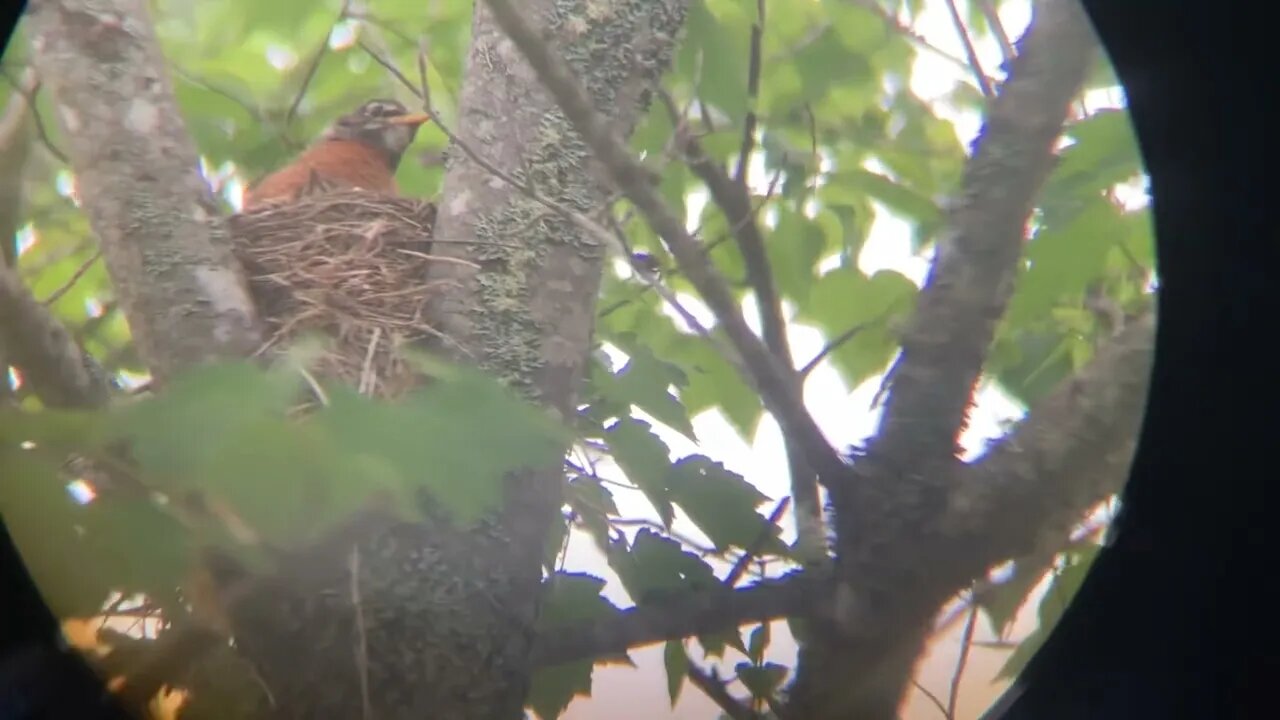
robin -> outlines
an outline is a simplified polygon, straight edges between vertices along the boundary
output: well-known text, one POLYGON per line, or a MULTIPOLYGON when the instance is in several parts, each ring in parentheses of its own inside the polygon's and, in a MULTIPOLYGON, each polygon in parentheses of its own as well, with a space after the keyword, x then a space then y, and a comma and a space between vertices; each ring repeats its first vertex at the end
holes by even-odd
POLYGON ((412 113, 398 101, 386 99, 369 100, 352 112, 337 119, 320 138, 289 164, 261 179, 245 191, 244 210, 256 209, 269 204, 295 201, 305 195, 342 188, 357 188, 391 194, 396 194, 394 175, 404 152, 413 140, 419 127, 431 118, 426 113, 412 113))

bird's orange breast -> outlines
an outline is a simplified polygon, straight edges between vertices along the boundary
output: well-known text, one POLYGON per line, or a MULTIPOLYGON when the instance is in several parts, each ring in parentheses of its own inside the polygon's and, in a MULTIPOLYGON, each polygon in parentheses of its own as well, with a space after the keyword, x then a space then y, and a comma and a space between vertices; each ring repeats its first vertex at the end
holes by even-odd
POLYGON ((380 151, 366 144, 349 140, 330 139, 320 141, 306 150, 290 164, 266 176, 246 191, 243 208, 248 209, 275 201, 294 201, 311 182, 312 172, 327 185, 363 189, 376 192, 395 194, 394 172, 380 151))

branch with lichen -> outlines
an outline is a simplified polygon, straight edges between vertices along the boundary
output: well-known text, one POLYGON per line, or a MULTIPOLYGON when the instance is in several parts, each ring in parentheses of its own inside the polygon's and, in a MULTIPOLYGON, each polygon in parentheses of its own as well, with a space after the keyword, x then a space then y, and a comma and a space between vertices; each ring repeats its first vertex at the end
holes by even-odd
POLYGON ((693 284, 718 321, 749 372, 748 378, 761 394, 766 407, 776 416, 786 435, 803 448, 808 462, 827 483, 844 476, 846 465, 806 409, 793 381, 762 341, 749 328, 730 289, 711 264, 696 241, 658 193, 649 171, 633 156, 599 112, 569 65, 551 49, 545 38, 530 25, 510 0, 486 0, 496 21, 519 49, 609 176, 644 217, 676 259, 682 272, 693 284))
POLYGON ((94 371, 90 360, 63 325, 46 307, 35 299, 16 272, 0 265, 0 348, 4 349, 7 361, 22 370, 24 379, 46 406, 63 408, 100 406, 107 401, 111 388, 105 374, 94 371))
POLYGON ((104 260, 141 356, 160 382, 187 367, 213 359, 248 356, 262 343, 260 329, 243 273, 226 243, 226 228, 209 189, 198 168, 197 155, 179 111, 147 6, 142 0, 50 0, 32 5, 26 17, 33 64, 50 95, 67 141, 65 151, 76 174, 83 210, 101 243, 104 260))

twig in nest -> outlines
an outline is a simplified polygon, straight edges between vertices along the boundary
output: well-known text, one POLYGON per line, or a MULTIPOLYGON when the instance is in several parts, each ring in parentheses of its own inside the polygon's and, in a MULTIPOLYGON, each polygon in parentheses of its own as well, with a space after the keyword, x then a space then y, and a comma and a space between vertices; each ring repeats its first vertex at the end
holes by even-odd
POLYGON ((425 307, 436 284, 427 279, 427 266, 441 259, 429 253, 436 209, 428 203, 358 190, 324 194, 236 216, 231 224, 234 246, 250 277, 250 288, 272 335, 259 354, 304 334, 317 334, 331 339, 331 346, 314 370, 322 378, 338 378, 379 396, 395 396, 419 382, 417 373, 398 352, 400 345, 443 336, 426 321, 425 307))

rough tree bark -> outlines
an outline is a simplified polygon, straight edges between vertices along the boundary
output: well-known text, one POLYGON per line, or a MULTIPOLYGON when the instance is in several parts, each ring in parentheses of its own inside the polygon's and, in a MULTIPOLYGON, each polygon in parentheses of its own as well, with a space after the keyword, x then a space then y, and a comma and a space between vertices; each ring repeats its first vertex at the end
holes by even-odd
MULTIPOLYGON (((560 468, 535 468, 509 480, 503 511, 473 528, 455 528, 443 517, 428 525, 392 525, 369 519, 298 558, 293 574, 254 596, 233 619, 240 652, 254 662, 282 717, 520 717, 532 664, 608 655, 633 644, 680 637, 746 621, 805 614, 810 621, 789 703, 792 718, 893 718, 936 609, 991 564, 1029 551, 1122 484, 1144 395, 1154 318, 1143 316, 1112 340, 1087 369, 1052 395, 981 461, 964 467, 954 459, 954 443, 995 327, 1011 289, 1025 224, 1064 118, 1095 44, 1076 0, 1037 0, 1033 25, 983 131, 904 346, 881 431, 850 472, 777 380, 779 369, 756 337, 734 338, 763 391, 833 495, 840 590, 812 571, 758 586, 638 609, 555 637, 533 637, 544 543, 560 503, 560 468), (353 640, 358 620, 368 637, 363 651, 353 640)), ((31 22, 36 60, 52 88, 85 205, 143 355, 160 377, 206 358, 247 353, 258 345, 254 315, 177 113, 145 10, 139 0, 49 0, 36 6, 31 22)), ((596 115, 582 138, 583 112, 560 112, 568 94, 544 90, 545 72, 535 71, 491 16, 487 2, 477 2, 458 130, 461 140, 547 199, 586 215, 602 209, 608 177, 625 186, 632 166, 608 144, 628 135, 675 44, 688 0, 531 0, 501 4, 534 24, 582 82, 596 115)), ((579 227, 454 151, 449 159, 437 233, 478 243, 448 243, 436 249, 480 265, 440 264, 433 273, 450 288, 437 304, 454 358, 485 368, 563 416, 571 414, 589 345, 604 249, 579 227)), ((18 299, 16 278, 1 278, 0 316, 29 323, 40 315, 18 299)))
MULTIPOLYGON (((445 516, 420 525, 388 524, 373 518, 289 564, 298 571, 240 605, 232 617, 239 650, 253 662, 276 701, 276 716, 290 718, 347 717, 520 718, 529 686, 544 548, 561 505, 562 468, 530 468, 508 479, 502 511, 470 528, 453 527, 445 516), (358 632, 365 638, 362 648, 351 640, 358 632)), ((433 316, 449 340, 442 348, 458 361, 481 367, 565 418, 571 417, 590 347, 595 305, 606 249, 574 224, 453 149, 450 153, 435 233, 476 242, 441 244, 434 252, 462 257, 479 267, 439 262, 432 273, 447 288, 436 301, 433 316)), ((580 214, 604 210, 607 193, 588 151, 481 2, 476 4, 468 66, 461 94, 459 140, 542 197, 580 214)), ((521 4, 521 13, 546 31, 561 53, 587 78, 595 104, 622 136, 629 134, 670 57, 684 18, 687 0, 619 0, 604 6, 580 0, 539 0, 521 4)))
POLYGON ((98 239, 118 297, 140 353, 160 382, 183 367, 217 357, 245 356, 257 349, 260 339, 255 312, 241 270, 230 253, 224 222, 198 169, 198 158, 173 97, 170 81, 144 0, 49 0, 33 3, 27 17, 33 62, 52 97, 85 212, 98 239))
POLYGON ((999 94, 990 105, 914 315, 902 337, 902 353, 889 376, 892 384, 879 429, 853 467, 851 480, 829 486, 835 515, 838 618, 814 623, 820 630, 804 645, 790 699, 801 718, 894 719, 938 608, 985 569, 959 554, 942 521, 958 481, 957 441, 998 322, 1012 293, 1026 227, 1037 193, 1052 166, 1053 147, 1098 46, 1079 0, 1036 0, 1029 29, 999 94))

